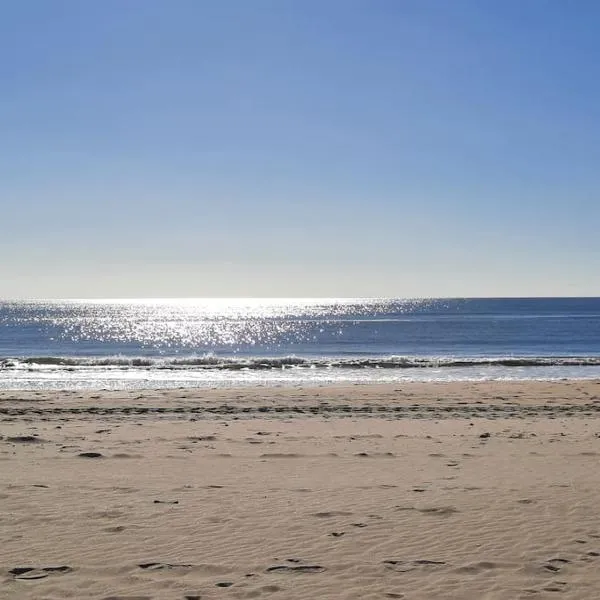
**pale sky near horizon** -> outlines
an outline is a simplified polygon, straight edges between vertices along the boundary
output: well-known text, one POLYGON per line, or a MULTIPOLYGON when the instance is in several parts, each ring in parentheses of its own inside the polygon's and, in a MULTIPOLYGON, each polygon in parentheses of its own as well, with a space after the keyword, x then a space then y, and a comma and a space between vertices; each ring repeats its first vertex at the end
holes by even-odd
POLYGON ((339 296, 600 296, 600 36, 600 2, 488 0, 102 0, 8 0, 2 4, 0 30, 0 298, 32 297, 339 296))

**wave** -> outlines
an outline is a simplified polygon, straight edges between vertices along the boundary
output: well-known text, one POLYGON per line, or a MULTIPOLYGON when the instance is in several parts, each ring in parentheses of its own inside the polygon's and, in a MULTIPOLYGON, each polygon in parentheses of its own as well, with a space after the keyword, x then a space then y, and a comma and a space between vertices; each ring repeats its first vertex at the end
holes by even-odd
POLYGON ((295 356, 273 357, 220 357, 210 354, 201 356, 175 357, 127 357, 121 356, 99 357, 72 357, 50 356, 7 358, 0 359, 0 370, 75 369, 121 369, 216 370, 269 370, 295 368, 300 369, 399 369, 432 368, 493 367, 572 367, 600 366, 600 356, 526 357, 427 357, 401 356, 346 358, 304 358, 295 356))

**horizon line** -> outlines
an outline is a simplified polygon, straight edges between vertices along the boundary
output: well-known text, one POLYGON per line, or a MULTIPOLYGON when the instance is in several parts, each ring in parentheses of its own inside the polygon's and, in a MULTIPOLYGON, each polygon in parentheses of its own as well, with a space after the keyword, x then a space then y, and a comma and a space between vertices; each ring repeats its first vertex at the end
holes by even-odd
POLYGON ((116 302, 139 301, 156 301, 165 302, 188 301, 310 301, 344 302, 349 301, 415 301, 438 300, 502 300, 517 299, 524 300, 547 299, 600 299, 600 295, 578 295, 574 296, 550 295, 531 296, 507 295, 498 296, 494 295, 484 296, 453 295, 449 296, 440 295, 440 296, 310 296, 156 296, 88 297, 0 297, 0 303, 15 302, 49 302, 53 301, 74 302, 116 302))

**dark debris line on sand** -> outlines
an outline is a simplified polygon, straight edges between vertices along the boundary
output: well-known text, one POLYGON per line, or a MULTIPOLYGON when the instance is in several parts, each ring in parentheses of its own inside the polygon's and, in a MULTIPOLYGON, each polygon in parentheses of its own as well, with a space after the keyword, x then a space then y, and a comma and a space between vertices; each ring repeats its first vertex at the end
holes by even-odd
MULTIPOLYGON (((317 405, 312 405, 238 406, 227 404, 216 406, 191 405, 185 406, 165 406, 143 407, 138 406, 80 407, 64 407, 42 408, 36 406, 26 407, 0 407, 0 417, 19 417, 26 416, 46 418, 86 415, 110 416, 171 415, 203 417, 237 415, 265 417, 266 415, 291 417, 296 416, 372 416, 397 418, 426 418, 430 419, 459 418, 473 419, 479 417, 510 418, 547 416, 587 416, 600 415, 600 403, 554 405, 526 405, 522 406, 506 405, 455 404, 449 405, 409 405, 329 404, 321 403, 317 405)), ((44 441, 32 436, 18 436, 4 441, 16 443, 37 443, 44 441)))

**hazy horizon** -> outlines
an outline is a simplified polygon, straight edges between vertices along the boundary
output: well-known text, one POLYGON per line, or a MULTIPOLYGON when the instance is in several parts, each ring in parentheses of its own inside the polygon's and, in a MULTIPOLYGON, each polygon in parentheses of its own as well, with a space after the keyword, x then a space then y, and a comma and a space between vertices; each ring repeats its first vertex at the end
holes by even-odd
POLYGON ((0 297, 0 302, 45 302, 118 303, 174 303, 191 304, 198 301, 232 303, 253 302, 279 303, 289 301, 324 303, 360 301, 377 301, 384 302, 397 301, 402 302, 438 300, 534 300, 553 299, 557 300, 582 299, 600 299, 600 296, 591 295, 571 296, 553 296, 547 295, 545 296, 403 296, 346 296, 342 297, 322 296, 305 297, 301 296, 232 296, 226 297, 214 296, 192 297, 194 296, 181 297, 77 297, 0 297))

